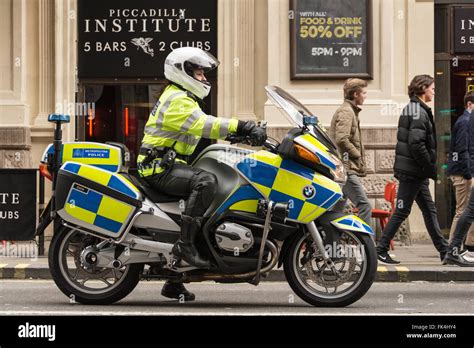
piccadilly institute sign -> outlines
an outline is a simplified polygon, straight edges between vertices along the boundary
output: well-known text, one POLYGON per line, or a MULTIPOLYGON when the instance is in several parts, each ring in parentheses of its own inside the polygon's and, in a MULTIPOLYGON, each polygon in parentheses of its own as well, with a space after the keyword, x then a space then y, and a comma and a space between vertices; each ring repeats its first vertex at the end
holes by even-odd
POLYGON ((186 46, 198 47, 217 56, 217 0, 175 0, 171 1, 127 0, 78 0, 78 78, 164 78, 163 66, 165 57, 174 49, 186 46))

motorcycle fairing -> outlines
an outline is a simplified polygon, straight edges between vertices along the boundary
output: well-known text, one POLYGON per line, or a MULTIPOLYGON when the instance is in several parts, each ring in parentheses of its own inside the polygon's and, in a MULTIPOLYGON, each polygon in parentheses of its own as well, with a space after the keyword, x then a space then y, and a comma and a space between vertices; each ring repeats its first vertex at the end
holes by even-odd
POLYGON ((374 235, 372 228, 360 218, 354 215, 347 215, 338 218, 330 222, 332 225, 340 229, 371 234, 374 235))
MULTIPOLYGON (((308 223, 315 220, 334 205, 342 197, 342 192, 339 185, 326 177, 302 165, 296 163, 290 160, 284 160, 279 155, 273 154, 267 151, 260 151, 250 154, 236 165, 237 171, 264 197, 275 202, 289 202, 289 211, 288 220, 304 223, 308 223), (308 195, 308 191, 313 193, 314 194, 308 195)), ((252 196, 247 197, 241 192, 237 191, 240 199, 236 201, 232 194, 229 199, 234 200, 233 205, 237 202, 256 199, 252 196)))
POLYGON ((301 145, 307 149, 312 151, 313 153, 317 155, 323 165, 331 169, 336 169, 336 165, 331 159, 328 154, 328 148, 318 141, 310 134, 304 134, 299 136, 294 139, 294 142, 301 145))
POLYGON ((217 209, 217 214, 222 214, 226 209, 233 210, 243 211, 255 213, 257 210, 257 204, 259 199, 263 198, 262 194, 257 191, 253 186, 249 185, 244 185, 237 188, 221 206, 217 209))

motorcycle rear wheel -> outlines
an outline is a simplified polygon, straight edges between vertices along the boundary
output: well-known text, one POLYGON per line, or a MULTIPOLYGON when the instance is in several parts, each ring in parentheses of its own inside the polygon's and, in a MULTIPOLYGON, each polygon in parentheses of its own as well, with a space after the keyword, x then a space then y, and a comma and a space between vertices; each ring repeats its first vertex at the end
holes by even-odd
MULTIPOLYGON (((143 264, 130 264, 125 266, 120 269, 104 268, 94 268, 92 262, 90 264, 85 258, 85 252, 92 250, 101 240, 95 237, 70 229, 64 228, 55 235, 50 245, 48 259, 50 272, 55 283, 64 294, 69 297, 71 302, 78 302, 83 304, 98 305, 104 305, 111 304, 120 300, 127 296, 137 285, 140 279, 140 276, 143 271, 143 264), (99 287, 99 283, 104 283, 105 287, 99 287)), ((93 258, 93 254, 87 255, 93 258)))

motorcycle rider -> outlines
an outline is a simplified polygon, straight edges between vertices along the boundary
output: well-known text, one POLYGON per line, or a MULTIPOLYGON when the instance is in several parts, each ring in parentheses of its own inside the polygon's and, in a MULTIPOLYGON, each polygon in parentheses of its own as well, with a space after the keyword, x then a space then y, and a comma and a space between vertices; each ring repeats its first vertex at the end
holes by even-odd
MULTIPOLYGON (((145 126, 143 139, 137 163, 139 173, 149 185, 158 191, 174 196, 187 197, 187 202, 185 210, 181 217, 181 236, 171 250, 175 256, 198 268, 210 268, 210 263, 199 255, 194 243, 197 232, 201 229, 203 216, 213 200, 217 187, 217 180, 215 174, 187 165, 187 157, 193 153, 201 137, 212 139, 225 139, 229 133, 247 137, 253 146, 262 146, 267 138, 265 129, 256 126, 255 122, 210 116, 200 110, 204 98, 210 93, 211 87, 204 74, 220 65, 217 59, 209 53, 197 48, 183 47, 174 50, 166 58, 164 66, 165 77, 169 82, 154 107, 145 126)), ((184 284, 168 280, 162 290, 162 296, 179 299, 182 295, 186 301, 193 301, 196 296, 185 289, 184 284)))

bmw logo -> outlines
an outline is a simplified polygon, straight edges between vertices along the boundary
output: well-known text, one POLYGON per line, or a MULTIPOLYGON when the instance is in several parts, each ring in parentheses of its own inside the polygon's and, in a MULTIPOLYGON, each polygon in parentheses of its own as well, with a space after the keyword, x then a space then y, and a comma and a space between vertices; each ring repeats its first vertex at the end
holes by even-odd
POLYGON ((315 187, 311 185, 308 185, 303 188, 303 194, 306 199, 311 199, 315 196, 316 192, 315 187))

